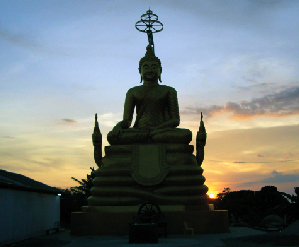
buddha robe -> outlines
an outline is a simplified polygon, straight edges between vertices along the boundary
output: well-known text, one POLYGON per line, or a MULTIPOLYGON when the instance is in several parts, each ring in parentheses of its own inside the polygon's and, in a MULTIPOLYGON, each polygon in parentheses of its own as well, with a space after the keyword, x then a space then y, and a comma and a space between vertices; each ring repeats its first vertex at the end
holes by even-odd
POLYGON ((171 87, 162 85, 147 86, 143 85, 134 87, 128 90, 126 97, 124 108, 123 120, 119 123, 123 129, 121 134, 117 137, 113 136, 111 132, 109 132, 107 137, 108 141, 111 145, 119 144, 120 145, 138 143, 181 143, 188 144, 192 138, 192 134, 190 130, 176 128, 180 122, 179 109, 176 90, 171 87), (135 123, 133 128, 130 128, 132 121, 135 107, 137 115, 135 123))

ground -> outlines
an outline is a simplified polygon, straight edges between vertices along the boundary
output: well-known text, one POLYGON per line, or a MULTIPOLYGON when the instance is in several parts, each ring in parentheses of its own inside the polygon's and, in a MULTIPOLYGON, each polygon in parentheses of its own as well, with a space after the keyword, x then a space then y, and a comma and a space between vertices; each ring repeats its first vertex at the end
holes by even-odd
POLYGON ((66 230, 48 235, 32 238, 10 245, 3 245, 9 247, 80 247, 100 246, 119 247, 164 247, 223 247, 265 247, 276 246, 274 247, 283 246, 299 246, 299 235, 287 235, 279 232, 267 233, 244 227, 232 227, 230 233, 218 234, 196 234, 193 239, 190 235, 185 237, 183 235, 173 235, 166 238, 159 238, 159 244, 128 244, 128 236, 84 236, 86 237, 71 236, 70 231, 66 230))

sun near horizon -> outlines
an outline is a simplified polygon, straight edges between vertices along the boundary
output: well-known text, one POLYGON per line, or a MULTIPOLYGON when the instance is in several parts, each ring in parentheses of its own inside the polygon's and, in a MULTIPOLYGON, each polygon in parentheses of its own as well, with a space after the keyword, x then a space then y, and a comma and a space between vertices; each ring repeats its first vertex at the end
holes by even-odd
POLYGON ((212 193, 207 193, 210 199, 214 199, 215 197, 215 193, 214 192, 212 193))

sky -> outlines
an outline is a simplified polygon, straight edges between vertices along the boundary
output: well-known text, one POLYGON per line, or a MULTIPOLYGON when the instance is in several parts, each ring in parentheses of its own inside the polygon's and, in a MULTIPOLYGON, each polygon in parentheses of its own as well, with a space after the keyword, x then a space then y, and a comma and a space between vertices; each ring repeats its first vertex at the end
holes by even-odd
POLYGON ((138 70, 139 59, 144 56, 148 42, 147 35, 136 30, 134 25, 149 8, 157 15, 164 28, 162 32, 154 34, 155 51, 163 65, 162 84, 174 87, 178 93, 181 122, 180 127, 190 129, 193 134, 192 146, 194 145, 202 111, 207 132, 207 143, 205 149, 205 159, 202 165, 209 190, 208 194, 216 194, 228 186, 232 191, 243 190, 259 190, 264 186, 271 185, 288 194, 294 194, 294 187, 299 185, 299 1, 293 0, 180 0, 122 0, 101 1, 97 0, 0 0, 0 135, 0 169, 22 174, 51 186, 64 188, 79 185, 70 178, 85 178, 91 167, 95 167, 91 137, 94 125, 94 113, 98 114, 99 125, 103 136, 103 146, 108 145, 106 135, 122 117, 125 94, 129 88, 140 85, 140 76, 138 70))

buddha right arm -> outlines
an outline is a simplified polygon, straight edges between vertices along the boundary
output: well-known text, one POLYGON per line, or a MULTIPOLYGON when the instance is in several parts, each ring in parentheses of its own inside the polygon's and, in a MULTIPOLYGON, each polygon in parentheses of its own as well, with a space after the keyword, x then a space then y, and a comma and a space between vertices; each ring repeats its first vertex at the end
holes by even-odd
POLYGON ((116 138, 120 135, 121 135, 122 131, 123 128, 124 130, 127 125, 124 121, 121 121, 117 123, 113 128, 110 133, 110 135, 116 138))
POLYGON ((118 126, 118 124, 124 129, 126 129, 130 127, 132 122, 135 105, 134 100, 134 92, 133 94, 134 88, 130 88, 132 89, 129 89, 126 95, 125 103, 124 105, 123 120, 117 124, 118 126))
POLYGON ((122 133, 122 129, 128 129, 131 125, 131 123, 133 118, 134 106, 135 108, 134 101, 134 96, 132 90, 133 89, 129 89, 126 95, 126 97, 124 107, 123 120, 117 123, 112 130, 112 135, 117 136, 121 134, 122 133))

